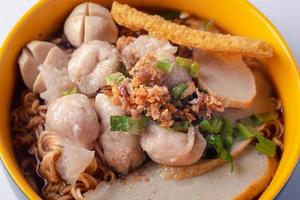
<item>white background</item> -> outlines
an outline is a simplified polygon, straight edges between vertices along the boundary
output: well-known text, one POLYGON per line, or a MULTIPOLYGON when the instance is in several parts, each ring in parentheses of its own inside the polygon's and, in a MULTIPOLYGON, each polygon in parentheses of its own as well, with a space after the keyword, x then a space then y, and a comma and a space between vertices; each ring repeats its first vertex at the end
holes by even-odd
MULTIPOLYGON (((250 0, 253 4, 263 12, 275 25, 279 30, 292 50, 297 62, 300 63, 300 0, 250 0)), ((0 0, 0 44, 2 43, 5 37, 16 22, 37 0, 0 0)), ((0 199, 6 199, 10 200, 21 199, 25 199, 24 195, 21 193, 11 180, 5 169, 0 162, 0 199)), ((296 189, 300 187, 300 167, 298 167, 291 181, 281 194, 279 199, 286 199, 293 200, 300 199, 300 191, 296 189)))

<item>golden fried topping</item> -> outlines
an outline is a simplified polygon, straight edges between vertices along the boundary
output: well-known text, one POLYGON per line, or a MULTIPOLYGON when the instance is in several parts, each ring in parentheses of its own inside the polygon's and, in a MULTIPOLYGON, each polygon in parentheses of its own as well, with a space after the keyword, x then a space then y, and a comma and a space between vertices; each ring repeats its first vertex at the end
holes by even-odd
POLYGON ((129 73, 133 78, 131 84, 132 82, 133 88, 142 84, 153 85, 162 85, 165 73, 157 68, 156 69, 157 60, 156 56, 152 55, 147 55, 140 59, 136 64, 129 72, 129 73))
POLYGON ((112 102, 117 105, 122 106, 123 110, 135 117, 143 113, 147 116, 161 123, 162 126, 166 126, 168 127, 173 125, 172 113, 176 110, 174 106, 169 103, 170 95, 168 89, 164 86, 160 86, 156 85, 152 86, 139 85, 138 87, 132 87, 129 82, 125 82, 120 85, 113 85, 112 89, 113 97, 112 102))
POLYGON ((111 12, 114 19, 118 24, 136 31, 140 30, 144 30, 148 31, 149 35, 169 40, 177 44, 195 48, 199 48, 203 50, 210 51, 234 53, 241 53, 250 56, 271 57, 273 54, 273 50, 270 45, 263 41, 240 36, 234 36, 227 34, 221 34, 208 32, 194 29, 168 21, 157 15, 149 15, 139 11, 125 4, 121 4, 117 2, 113 2, 111 12))
POLYGON ((183 92, 180 97, 180 99, 183 99, 191 95, 196 92, 197 89, 194 82, 193 81, 189 81, 185 84, 187 84, 187 87, 183 92))
POLYGON ((121 51, 125 48, 124 47, 135 41, 136 38, 131 36, 123 36, 125 35, 122 36, 118 38, 116 44, 116 48, 120 51, 118 52, 123 52, 121 51))
POLYGON ((175 118, 191 122, 195 120, 200 117, 211 118, 212 111, 216 111, 220 112, 224 111, 222 103, 219 99, 209 94, 204 93, 197 90, 192 82, 188 82, 188 90, 186 95, 190 96, 196 93, 196 97, 182 105, 178 105, 174 103, 166 86, 153 85, 152 86, 141 84, 137 86, 133 86, 129 79, 118 85, 112 85, 112 100, 113 104, 121 106, 125 112, 133 117, 137 117, 142 114, 144 114, 154 120, 160 123, 161 126, 168 127, 172 126, 175 118))

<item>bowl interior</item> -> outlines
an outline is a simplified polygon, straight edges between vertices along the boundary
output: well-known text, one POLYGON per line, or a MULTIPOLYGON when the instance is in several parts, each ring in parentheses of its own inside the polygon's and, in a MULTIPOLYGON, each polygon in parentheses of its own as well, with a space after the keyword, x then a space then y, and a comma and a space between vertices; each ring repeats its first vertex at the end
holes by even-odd
MULTIPOLYGON (((249 36, 254 38, 261 39, 271 44, 274 49, 274 57, 262 61, 276 88, 283 104, 285 121, 284 150, 278 169, 270 185, 262 195, 260 199, 273 199, 283 186, 292 172, 299 158, 300 142, 300 134, 296 133, 300 131, 300 124, 296 121, 297 113, 300 113, 300 86, 296 64, 288 48, 279 34, 265 17, 260 14, 254 7, 245 1, 241 0, 234 0, 230 1, 220 0, 175 0, 171 1, 151 0, 144 0, 138 1, 126 0, 121 2, 127 3, 134 6, 145 6, 170 8, 187 11, 206 19, 214 19, 217 25, 228 32, 233 34, 249 36)), ((12 96, 16 80, 16 76, 18 67, 17 62, 21 50, 30 40, 43 39, 55 32, 62 26, 64 20, 75 5, 85 1, 81 0, 44 0, 38 2, 16 25, 7 38, 0 50, 0 78, 1 82, 0 87, 0 149, 1 157, 6 167, 17 184, 30 199, 39 199, 39 196, 32 190, 23 177, 20 171, 15 158, 11 140, 11 134, 9 126, 9 113, 11 106, 12 96)), ((95 2, 105 5, 110 5, 112 1, 106 0, 96 0, 95 2)))

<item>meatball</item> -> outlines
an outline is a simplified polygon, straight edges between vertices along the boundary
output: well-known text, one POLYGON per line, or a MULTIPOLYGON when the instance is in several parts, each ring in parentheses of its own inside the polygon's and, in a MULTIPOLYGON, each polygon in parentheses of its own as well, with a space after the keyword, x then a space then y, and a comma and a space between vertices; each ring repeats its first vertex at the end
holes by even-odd
POLYGON ((91 148, 93 144, 99 133, 100 127, 98 120, 97 115, 90 102, 88 97, 82 94, 76 94, 65 96, 56 100, 50 104, 46 116, 46 130, 53 131, 64 139, 70 141, 79 146, 85 148, 91 148))
POLYGON ((177 47, 171 45, 168 41, 164 40, 160 40, 156 38, 152 37, 148 35, 142 35, 140 36, 134 40, 135 39, 131 39, 132 41, 133 42, 129 42, 127 46, 121 48, 121 54, 128 68, 133 67, 137 61, 148 54, 153 54, 158 55, 162 53, 173 54, 175 54, 177 50, 177 47))
POLYGON ((20 71, 24 82, 27 87, 32 90, 33 89, 33 85, 39 73, 38 68, 39 65, 43 63, 47 56, 50 50, 55 47, 55 45, 51 43, 42 41, 32 41, 24 48, 18 62, 19 62, 20 71))
POLYGON ((101 119, 104 131, 101 136, 101 145, 103 149, 105 159, 109 166, 119 173, 123 174, 127 174, 131 170, 139 166, 144 160, 145 156, 143 151, 140 145, 140 139, 138 135, 130 134, 132 133, 110 131, 110 117, 114 115, 123 115, 124 113, 119 106, 113 105, 108 97, 103 94, 98 94, 96 98, 95 105, 99 118, 101 117, 101 119))
POLYGON ((67 38, 72 45, 76 47, 80 46, 84 42, 95 40, 101 40, 113 43, 115 42, 118 35, 118 29, 108 9, 97 4, 90 2, 86 2, 88 3, 83 3, 77 6, 71 13, 65 22, 64 27, 64 32, 67 38))
POLYGON ((119 67, 119 57, 117 49, 111 45, 107 42, 94 40, 89 42, 83 43, 72 55, 71 59, 68 64, 68 72, 72 82, 76 84, 81 92, 89 95, 94 93, 102 86, 106 84, 106 76, 114 72, 118 71, 119 67))
POLYGON ((161 127, 159 125, 151 124, 148 128, 148 132, 141 135, 141 145, 143 149, 153 161, 157 163, 162 164, 173 166, 185 166, 190 165, 197 162, 201 157, 205 149, 206 145, 206 141, 196 128, 190 127, 187 134, 179 132, 173 131, 173 130, 161 127))

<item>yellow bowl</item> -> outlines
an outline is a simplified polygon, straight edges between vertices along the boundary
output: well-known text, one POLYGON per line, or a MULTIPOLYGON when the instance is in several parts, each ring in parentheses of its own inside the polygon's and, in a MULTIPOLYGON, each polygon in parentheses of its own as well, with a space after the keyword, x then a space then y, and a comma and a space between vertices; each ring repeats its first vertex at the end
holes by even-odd
MULTIPOLYGON (((297 116, 300 112, 300 87, 296 63, 289 49, 280 35, 269 21, 250 4, 243 0, 175 0, 171 1, 153 0, 125 0, 124 2, 134 6, 146 6, 172 8, 186 11, 208 19, 214 19, 219 26, 232 34, 243 35, 261 39, 272 45, 275 53, 273 58, 263 61, 266 69, 272 79, 282 101, 284 110, 285 128, 284 143, 285 147, 283 153, 278 169, 271 183, 261 196, 260 199, 272 200, 285 184, 292 172, 299 158, 300 146, 300 124, 297 119, 297 116)), ((40 199, 23 177, 16 161, 11 140, 11 133, 9 125, 9 112, 16 79, 17 61, 21 50, 29 41, 37 39, 45 39, 60 28, 68 14, 75 6, 85 0, 41 0, 21 18, 7 37, 0 51, 0 129, 0 151, 2 160, 4 164, 16 183, 29 199, 40 199)), ((94 1, 106 5, 110 5, 112 1, 106 0, 94 1)))

